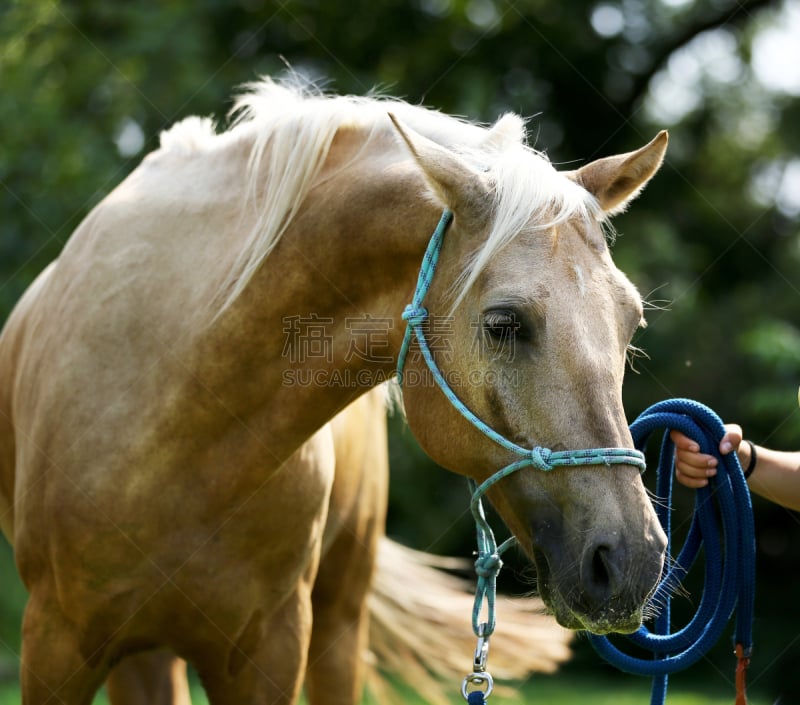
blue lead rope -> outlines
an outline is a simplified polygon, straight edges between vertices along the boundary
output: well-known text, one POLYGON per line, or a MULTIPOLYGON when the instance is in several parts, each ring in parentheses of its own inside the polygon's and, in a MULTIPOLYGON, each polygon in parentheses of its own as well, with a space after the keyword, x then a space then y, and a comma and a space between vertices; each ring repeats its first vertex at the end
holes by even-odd
POLYGON ((628 638, 637 646, 652 654, 652 658, 638 658, 629 656, 613 645, 608 638, 590 635, 590 641, 601 656, 623 671, 654 677, 650 705, 661 705, 666 697, 668 675, 687 668, 702 658, 721 636, 733 613, 737 609, 734 639, 739 665, 737 673, 737 705, 745 702, 743 675, 752 651, 752 630, 755 590, 755 537, 750 496, 736 453, 722 456, 718 449, 724 430, 723 423, 715 413, 703 405, 687 399, 673 399, 651 406, 632 424, 631 431, 637 448, 643 450, 652 434, 658 429, 666 429, 662 440, 658 471, 655 509, 667 537, 671 535, 670 513, 674 471, 674 445, 669 437, 669 429, 679 430, 698 443, 702 452, 715 456, 718 461, 718 472, 709 485, 696 491, 695 510, 685 542, 676 558, 667 566, 651 603, 660 610, 652 633, 643 626, 628 638), (697 612, 686 626, 670 634, 670 597, 694 564, 701 547, 705 553, 705 585, 697 612))

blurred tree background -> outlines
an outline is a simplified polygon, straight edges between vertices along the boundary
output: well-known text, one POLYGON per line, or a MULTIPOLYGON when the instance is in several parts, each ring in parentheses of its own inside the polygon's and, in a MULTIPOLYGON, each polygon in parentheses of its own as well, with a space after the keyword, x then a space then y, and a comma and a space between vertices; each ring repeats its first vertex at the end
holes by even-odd
MULTIPOLYGON (((646 354, 635 359, 624 390, 629 418, 663 397, 688 396, 708 404, 726 419, 740 422, 754 441, 784 449, 800 449, 800 414, 797 399, 800 365, 800 6, 799 0, 351 0, 171 0, 117 3, 82 0, 0 0, 0 322, 38 272, 55 257, 79 221, 157 144, 159 131, 188 114, 214 114, 223 124, 235 87, 260 75, 283 73, 286 64, 342 93, 363 93, 376 87, 407 99, 488 123, 508 109, 529 117, 529 141, 567 169, 600 156, 635 149, 665 126, 672 135, 666 165, 630 213, 616 218, 615 259, 651 303, 647 327, 635 342, 646 354)), ((800 569, 799 516, 756 499, 759 558, 757 653, 750 680, 774 698, 800 702, 797 665, 800 654, 800 608, 790 576, 800 569)), ((395 418, 391 446, 393 472, 389 533, 419 548, 461 554, 471 550, 471 526, 465 517, 466 491, 457 478, 433 468, 395 418)), ((0 673, 13 673, 17 667, 20 604, 25 597, 6 558, 0 604, 0 673)), ((694 672, 729 689, 731 674, 727 644, 694 672)), ((521 560, 506 576, 524 581, 531 575, 521 560)), ((685 517, 692 494, 686 491, 676 504, 676 517, 685 517)), ((598 663, 580 643, 578 661, 590 669, 598 663)))

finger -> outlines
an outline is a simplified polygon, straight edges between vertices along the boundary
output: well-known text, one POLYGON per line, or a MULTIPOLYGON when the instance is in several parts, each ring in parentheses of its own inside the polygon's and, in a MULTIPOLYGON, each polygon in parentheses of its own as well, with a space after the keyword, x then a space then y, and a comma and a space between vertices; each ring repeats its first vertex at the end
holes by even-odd
POLYGON ((719 444, 719 451, 722 455, 726 455, 732 451, 739 450, 739 446, 742 444, 742 440, 741 436, 733 434, 726 434, 722 438, 719 444))
POLYGON ((713 476, 717 474, 717 469, 707 464, 700 465, 684 462, 676 458, 676 471, 679 472, 688 477, 698 479, 705 479, 713 476))
POLYGON ((690 473, 693 469, 699 472, 704 472, 717 467, 718 461, 714 456, 692 452, 682 451, 677 451, 675 455, 676 459, 676 464, 685 467, 690 473))
POLYGON ((742 429, 737 425, 732 424, 727 426, 726 427, 726 432, 720 442, 720 451, 723 455, 737 450, 742 441, 742 429))
POLYGON ((679 483, 691 489, 698 489, 708 485, 708 478, 698 478, 687 475, 680 471, 676 471, 676 478, 679 483))
POLYGON ((725 424, 724 427, 726 435, 730 435, 732 437, 738 437, 739 441, 743 437, 743 433, 741 425, 730 423, 732 424, 725 424))
POLYGON ((698 444, 683 433, 673 429, 670 432, 670 437, 678 450, 684 450, 692 452, 699 452, 700 449, 698 444))

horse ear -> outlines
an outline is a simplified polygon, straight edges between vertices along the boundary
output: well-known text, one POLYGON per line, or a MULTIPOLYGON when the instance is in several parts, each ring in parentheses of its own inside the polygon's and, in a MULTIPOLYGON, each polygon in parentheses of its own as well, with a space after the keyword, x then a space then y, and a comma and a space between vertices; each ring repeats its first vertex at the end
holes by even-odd
POLYGON ((661 131, 651 142, 636 151, 597 160, 575 171, 564 174, 582 186, 596 197, 603 211, 610 216, 624 211, 626 207, 641 191, 661 166, 668 143, 668 131, 661 131))
POLYGON ((501 150, 511 144, 519 144, 523 142, 526 133, 524 120, 519 116, 513 113, 506 113, 497 120, 489 130, 481 145, 490 149, 501 150))
POLYGON ((477 204, 484 205, 488 194, 481 175, 455 153, 418 133, 402 123, 394 114, 389 113, 389 117, 431 186, 444 204, 456 212, 477 204))

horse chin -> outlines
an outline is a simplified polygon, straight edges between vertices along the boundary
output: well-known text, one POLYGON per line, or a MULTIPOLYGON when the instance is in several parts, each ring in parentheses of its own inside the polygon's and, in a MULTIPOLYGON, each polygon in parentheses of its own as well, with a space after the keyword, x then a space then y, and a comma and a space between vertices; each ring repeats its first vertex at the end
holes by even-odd
POLYGON ((606 618, 594 620, 585 617, 582 619, 583 625, 582 629, 596 635, 606 635, 611 633, 626 634, 631 634, 637 631, 642 624, 642 619, 641 614, 634 614, 625 619, 619 620, 616 616, 612 619, 606 618))
POLYGON ((607 610, 601 615, 590 615, 579 613, 567 605, 563 600, 557 598, 550 603, 550 608, 555 619, 561 626, 574 631, 586 631, 596 635, 605 635, 613 633, 622 634, 630 634, 636 632, 642 624, 642 612, 623 614, 616 614, 612 608, 607 610))

